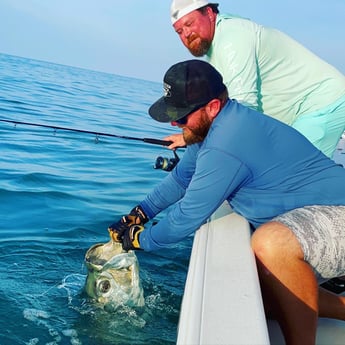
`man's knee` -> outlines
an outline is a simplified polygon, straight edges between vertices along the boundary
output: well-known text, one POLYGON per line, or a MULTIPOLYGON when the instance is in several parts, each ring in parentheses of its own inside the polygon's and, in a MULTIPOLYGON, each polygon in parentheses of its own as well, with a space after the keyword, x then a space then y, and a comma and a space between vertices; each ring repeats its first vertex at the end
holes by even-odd
POLYGON ((280 256, 286 256, 291 257, 296 256, 303 259, 303 254, 301 246, 296 237, 294 233, 286 226, 278 222, 268 222, 257 229, 253 234, 251 240, 251 245, 253 250, 255 254, 258 258, 274 259, 280 256))

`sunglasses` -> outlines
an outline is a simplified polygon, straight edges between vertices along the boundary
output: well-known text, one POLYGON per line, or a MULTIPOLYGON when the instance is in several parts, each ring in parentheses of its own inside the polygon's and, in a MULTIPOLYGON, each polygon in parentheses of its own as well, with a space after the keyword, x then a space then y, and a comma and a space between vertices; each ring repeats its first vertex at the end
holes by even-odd
POLYGON ((207 103, 201 106, 198 106, 195 108, 193 110, 183 117, 179 119, 174 121, 176 123, 181 125, 185 125, 187 123, 188 119, 189 116, 196 111, 204 107, 207 103))
POLYGON ((179 119, 174 121, 175 122, 178 124, 183 125, 185 125, 187 123, 188 119, 188 118, 191 113, 188 114, 183 117, 179 119))

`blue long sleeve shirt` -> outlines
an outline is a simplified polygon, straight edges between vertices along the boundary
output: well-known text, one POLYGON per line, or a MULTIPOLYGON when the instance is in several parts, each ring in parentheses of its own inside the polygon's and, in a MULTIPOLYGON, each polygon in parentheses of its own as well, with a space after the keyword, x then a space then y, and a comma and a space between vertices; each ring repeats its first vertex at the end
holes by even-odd
POLYGON ((179 241, 196 231, 226 199, 236 213, 243 215, 255 228, 276 216, 296 208, 308 205, 345 205, 345 169, 337 165, 316 148, 302 135, 292 128, 279 121, 246 107, 234 101, 229 101, 213 121, 208 134, 203 142, 189 146, 175 169, 142 201, 141 206, 151 219, 160 212, 169 207, 167 215, 155 225, 147 227, 140 235, 141 248, 148 251, 162 248, 179 241))

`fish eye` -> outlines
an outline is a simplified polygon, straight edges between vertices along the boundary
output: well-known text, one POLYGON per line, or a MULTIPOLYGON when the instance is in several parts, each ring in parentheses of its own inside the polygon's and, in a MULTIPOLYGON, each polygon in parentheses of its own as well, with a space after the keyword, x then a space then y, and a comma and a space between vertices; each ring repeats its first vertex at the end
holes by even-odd
POLYGON ((102 293, 106 293, 110 290, 111 286, 111 284, 109 280, 107 279, 106 279, 99 281, 97 284, 97 289, 102 293))

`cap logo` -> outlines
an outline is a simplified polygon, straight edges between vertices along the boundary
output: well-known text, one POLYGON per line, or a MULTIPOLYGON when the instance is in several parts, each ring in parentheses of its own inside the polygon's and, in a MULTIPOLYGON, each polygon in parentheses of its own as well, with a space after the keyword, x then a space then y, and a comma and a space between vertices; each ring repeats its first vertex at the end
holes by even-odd
POLYGON ((171 97, 171 86, 168 84, 164 82, 163 85, 164 93, 164 97, 171 97))

